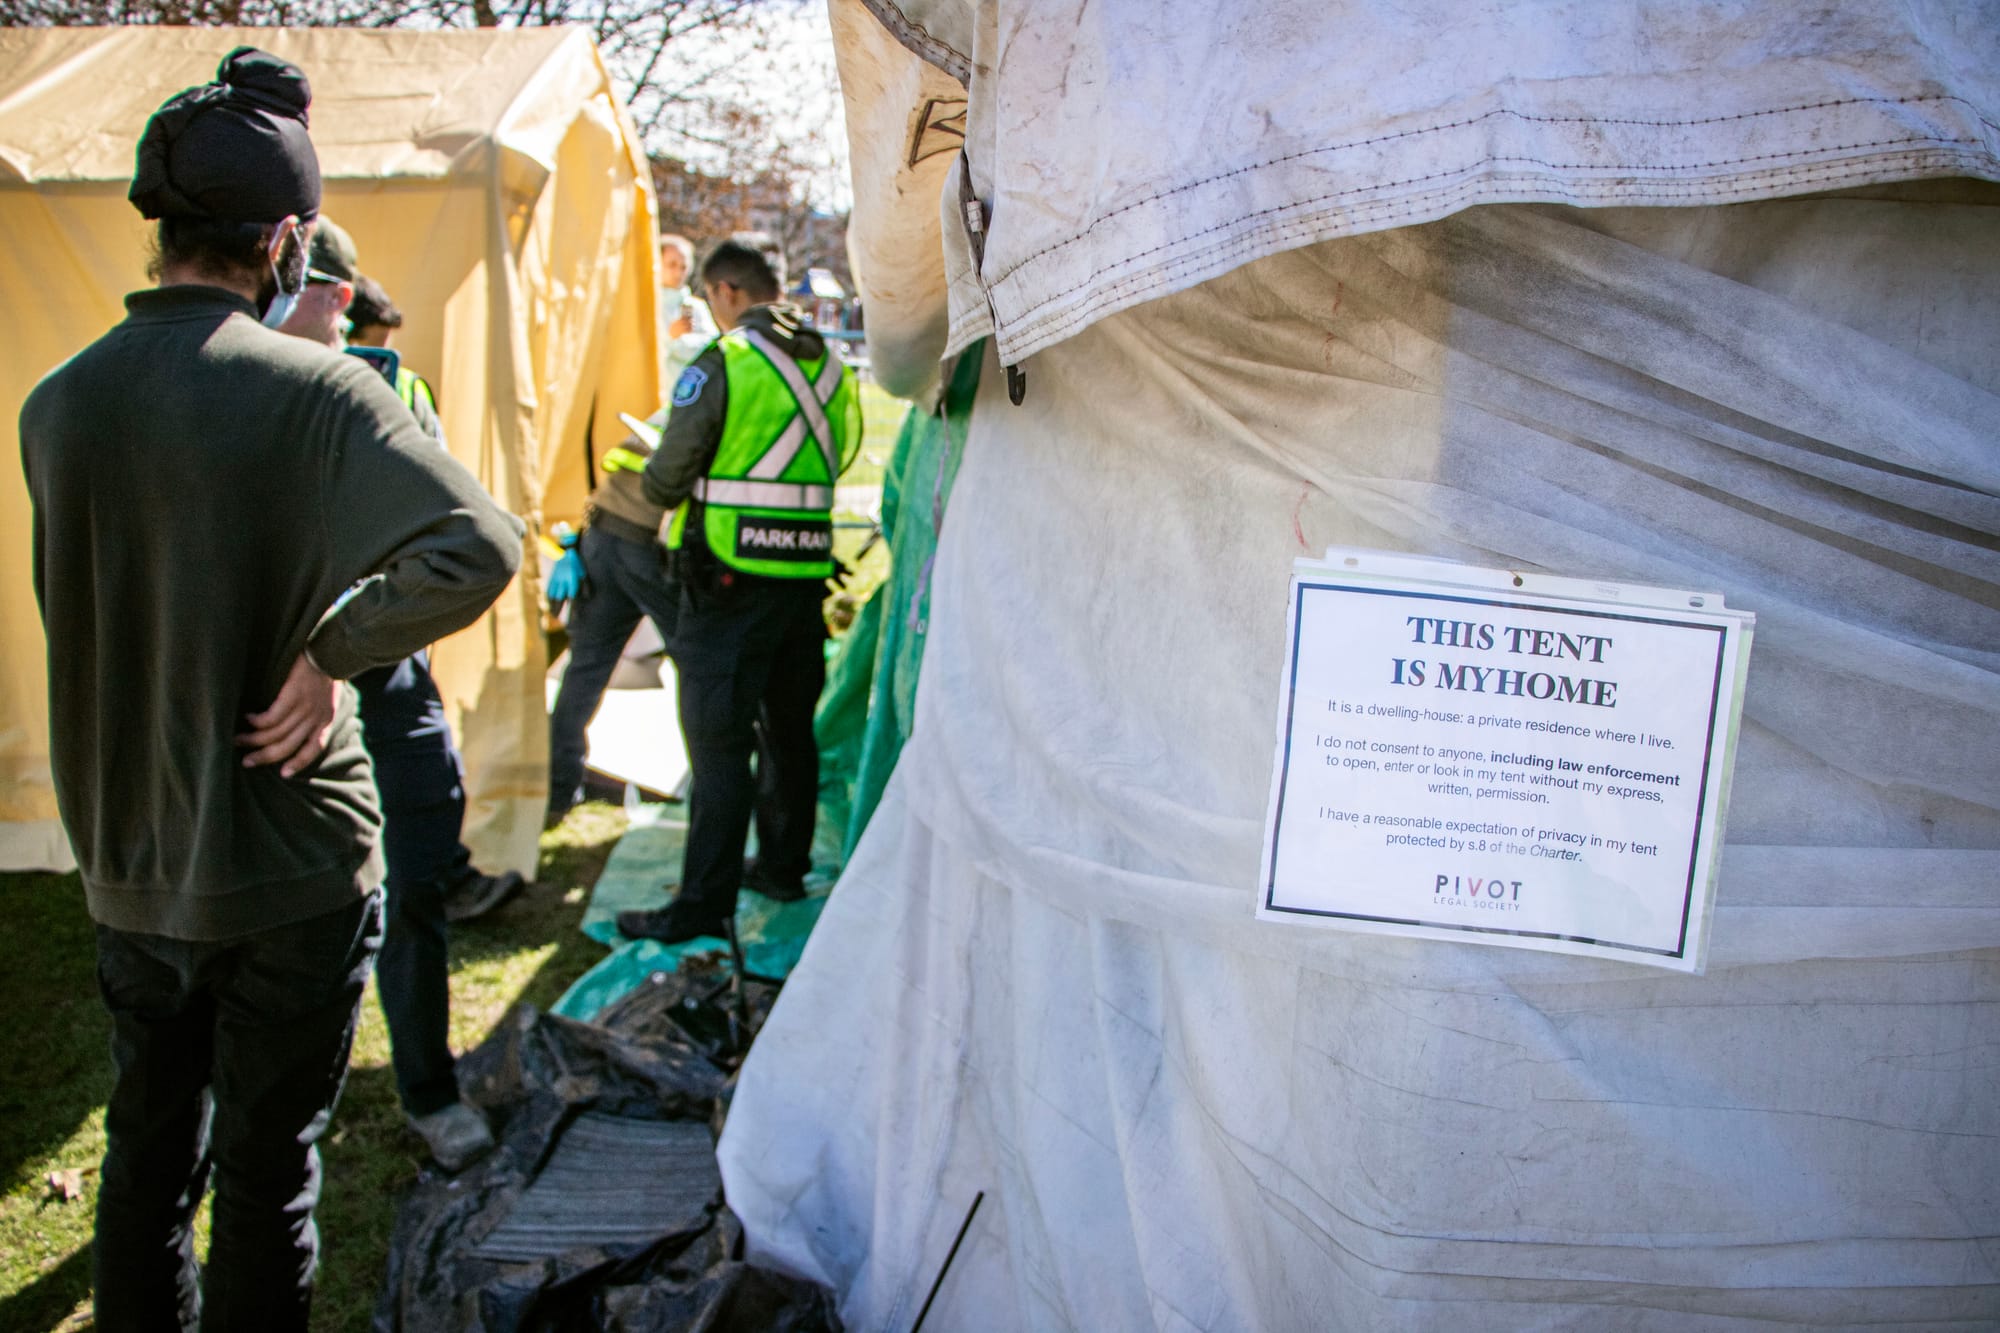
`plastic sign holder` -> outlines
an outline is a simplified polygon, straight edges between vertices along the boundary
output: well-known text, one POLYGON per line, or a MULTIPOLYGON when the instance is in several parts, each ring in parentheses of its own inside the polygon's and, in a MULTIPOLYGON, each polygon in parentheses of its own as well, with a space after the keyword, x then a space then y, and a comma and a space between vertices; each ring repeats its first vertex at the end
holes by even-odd
POLYGON ((1699 974, 1704 962, 1755 616, 1725 607, 1721 594, 1602 582, 1336 547, 1322 561, 1298 560, 1290 585, 1286 655, 1256 914, 1260 920, 1609 958, 1699 974))

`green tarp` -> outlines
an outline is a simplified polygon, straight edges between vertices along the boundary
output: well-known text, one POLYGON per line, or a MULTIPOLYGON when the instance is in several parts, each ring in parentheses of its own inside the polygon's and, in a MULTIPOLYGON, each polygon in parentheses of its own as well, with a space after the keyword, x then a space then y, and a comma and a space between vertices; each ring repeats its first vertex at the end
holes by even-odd
MULTIPOLYGON (((668 886, 678 881, 686 829, 683 806, 654 804, 634 808, 627 828, 600 875, 580 927, 584 934, 614 951, 576 981, 551 1008, 561 1016, 588 1021, 655 972, 675 972, 684 956, 716 952, 726 947, 717 939, 705 938, 670 946, 651 940, 628 941, 616 930, 615 917, 622 910, 659 908, 671 901, 668 886)), ((781 979, 796 965, 838 869, 821 858, 826 853, 838 854, 838 842, 816 836, 815 868, 808 880, 808 898, 779 905, 750 890, 739 894, 736 922, 748 972, 781 979)))
POLYGON ((944 512, 960 461, 985 349, 983 341, 965 350, 950 374, 942 408, 935 414, 908 413, 885 479, 880 519, 891 558, 891 573, 860 612, 834 660, 815 720, 821 753, 821 817, 841 830, 841 862, 852 852, 875 809, 913 723, 915 695, 928 626, 930 577, 944 512))

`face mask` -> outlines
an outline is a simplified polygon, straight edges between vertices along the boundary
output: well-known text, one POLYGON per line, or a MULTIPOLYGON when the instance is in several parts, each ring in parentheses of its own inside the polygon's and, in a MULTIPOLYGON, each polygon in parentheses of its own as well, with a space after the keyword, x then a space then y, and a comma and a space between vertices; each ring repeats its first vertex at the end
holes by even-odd
POLYGON ((275 294, 263 312, 262 322, 266 327, 277 329, 289 319, 295 309, 304 286, 304 270, 303 257, 298 245, 298 230, 294 226, 271 265, 275 286, 275 294), (295 270, 291 287, 287 288, 284 271, 287 267, 295 270))
POLYGON ((298 293, 288 293, 281 290, 275 295, 262 316, 262 322, 267 328, 278 329, 289 319, 294 312, 298 302, 298 293))

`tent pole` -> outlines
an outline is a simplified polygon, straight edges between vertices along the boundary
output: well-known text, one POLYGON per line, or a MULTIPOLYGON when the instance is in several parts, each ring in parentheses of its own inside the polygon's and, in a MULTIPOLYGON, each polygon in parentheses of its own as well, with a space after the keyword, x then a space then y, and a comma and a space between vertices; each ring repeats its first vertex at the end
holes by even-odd
POLYGON ((911 1333, 920 1333, 928 1313, 957 1254, 984 1196, 984 1192, 980 1191, 976 1195, 912 1327, 911 1333))

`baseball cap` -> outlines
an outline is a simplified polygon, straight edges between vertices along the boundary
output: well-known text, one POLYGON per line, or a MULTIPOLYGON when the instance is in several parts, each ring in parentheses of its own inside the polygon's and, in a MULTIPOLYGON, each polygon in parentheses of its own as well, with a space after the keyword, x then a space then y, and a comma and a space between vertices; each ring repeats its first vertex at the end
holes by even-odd
POLYGON ((321 276, 352 283, 359 274, 358 252, 350 235, 329 218, 321 216, 314 231, 308 255, 309 271, 321 276))

